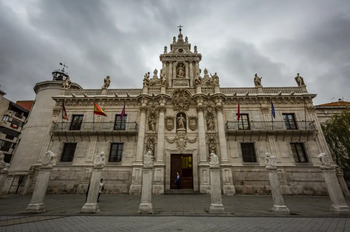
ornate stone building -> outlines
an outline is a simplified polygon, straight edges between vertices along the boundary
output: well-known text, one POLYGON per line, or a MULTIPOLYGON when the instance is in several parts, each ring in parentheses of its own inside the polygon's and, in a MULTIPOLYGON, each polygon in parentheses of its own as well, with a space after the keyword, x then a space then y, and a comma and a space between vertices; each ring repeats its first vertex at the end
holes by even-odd
POLYGON ((20 188, 22 192, 32 191, 36 174, 36 164, 49 149, 56 154, 56 159, 50 179, 48 191, 58 193, 82 193, 86 191, 95 155, 103 151, 107 157, 107 163, 102 174, 105 181, 105 190, 110 193, 121 193, 140 194, 143 168, 143 157, 150 150, 154 156, 153 194, 160 194, 176 188, 175 179, 176 172, 180 173, 182 180, 182 188, 204 193, 210 192, 209 153, 215 153, 218 157, 221 169, 222 190, 223 194, 232 195, 236 193, 251 194, 265 194, 269 192, 268 173, 265 168, 265 152, 276 156, 279 177, 284 194, 328 194, 320 169, 320 163, 316 156, 322 152, 329 152, 316 115, 312 100, 317 95, 308 93, 303 79, 298 73, 296 77, 297 87, 264 87, 257 73, 252 81, 255 87, 247 87, 221 88, 218 73, 211 74, 205 69, 201 73, 200 64, 202 56, 195 45, 193 49, 187 39, 180 31, 178 36, 174 37, 169 50, 164 46, 164 53, 160 55, 162 70, 144 74, 143 89, 108 89, 111 79, 107 77, 101 89, 83 89, 78 84, 71 82, 68 75, 61 71, 54 72, 54 80, 37 83, 34 89, 37 95, 30 117, 10 169, 6 184, 2 192, 10 193, 17 188, 16 184, 19 177, 25 178, 25 184, 20 188), (94 103, 98 104, 104 111, 107 116, 98 116, 93 114, 94 103), (62 108, 64 104, 69 120, 62 120, 62 108), (122 112, 125 105, 125 116, 122 112))

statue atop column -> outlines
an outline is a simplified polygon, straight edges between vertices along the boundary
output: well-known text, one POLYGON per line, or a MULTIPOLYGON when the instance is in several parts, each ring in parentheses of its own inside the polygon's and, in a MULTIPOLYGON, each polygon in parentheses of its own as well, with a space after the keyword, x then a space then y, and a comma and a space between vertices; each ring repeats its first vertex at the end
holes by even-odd
POLYGON ((218 166, 219 164, 219 160, 217 155, 213 152, 211 152, 210 156, 210 160, 209 164, 214 166, 218 166))
POLYGON ((153 153, 151 150, 147 150, 149 151, 144 155, 144 166, 147 167, 152 167, 154 162, 154 158, 153 153))
POLYGON ((48 150, 45 154, 42 160, 42 166, 47 167, 52 167, 53 163, 54 165, 54 160, 56 156, 52 151, 48 150))
POLYGON ((96 155, 94 162, 94 168, 103 168, 105 165, 105 154, 103 150, 101 153, 100 151, 100 153, 96 155))

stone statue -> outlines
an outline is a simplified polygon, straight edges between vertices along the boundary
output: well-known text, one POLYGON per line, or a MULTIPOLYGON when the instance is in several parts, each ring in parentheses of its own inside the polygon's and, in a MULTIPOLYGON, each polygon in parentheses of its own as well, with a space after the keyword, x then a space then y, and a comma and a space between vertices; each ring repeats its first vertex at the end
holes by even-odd
POLYGON ((323 166, 330 167, 331 165, 331 160, 329 156, 325 153, 322 153, 317 156, 321 162, 322 167, 323 166))
POLYGON ((188 37, 186 35, 185 39, 185 43, 188 43, 188 37))
POLYGON ((160 75, 161 85, 162 86, 166 86, 166 78, 164 72, 163 74, 163 70, 160 75))
POLYGON ((273 156, 269 153, 265 153, 265 164, 266 168, 275 168, 277 167, 276 156, 273 156))
POLYGON ((167 46, 164 46, 164 54, 167 54, 167 46))
POLYGON ((156 68, 153 73, 153 78, 158 79, 158 71, 156 68))
POLYGON ((199 52, 197 50, 197 46, 194 46, 194 53, 195 53, 199 52))
POLYGON ((149 151, 144 155, 144 166, 147 167, 153 166, 154 159, 153 152, 151 150, 147 150, 149 151))
POLYGON ((47 167, 52 167, 53 163, 54 165, 54 160, 56 156, 52 151, 48 150, 45 154, 42 160, 42 166, 47 167))
POLYGON ((215 166, 219 165, 219 161, 218 156, 214 153, 212 152, 210 155, 210 163, 208 164, 212 165, 216 165, 215 166))
POLYGON ((147 72, 149 73, 145 73, 143 81, 143 86, 148 86, 149 84, 149 74, 151 73, 147 72))
POLYGON ((65 89, 69 89, 71 86, 71 81, 69 76, 68 75, 62 85, 63 88, 65 89))
POLYGON ((103 168, 105 165, 105 154, 103 150, 101 153, 100 151, 100 153, 96 155, 94 162, 94 167, 97 168, 103 168))
POLYGON ((151 118, 149 120, 149 131, 155 131, 156 121, 154 117, 155 116, 151 116, 151 118))
POLYGON ((184 78, 185 76, 185 71, 183 65, 184 64, 180 64, 177 69, 177 78, 184 78))
POLYGON ((173 39, 173 43, 176 43, 176 37, 174 35, 173 39))
POLYGON ((110 85, 110 76, 106 76, 105 80, 104 78, 104 83, 102 87, 102 89, 107 89, 110 85))
POLYGON ((214 121, 212 117, 208 117, 207 122, 207 129, 210 131, 215 130, 215 126, 214 121))
POLYGON ((178 125, 178 129, 185 129, 185 126, 186 120, 182 114, 180 114, 177 119, 178 125))
POLYGON ((219 78, 216 72, 215 73, 214 75, 211 75, 212 79, 212 83, 215 85, 219 85, 219 78))
POLYGON ((262 87, 261 81, 262 77, 259 77, 256 72, 254 79, 255 88, 256 87, 262 87))
POLYGON ((299 87, 301 86, 305 86, 305 84, 303 79, 304 78, 300 76, 298 72, 297 75, 295 78, 296 82, 299 87))

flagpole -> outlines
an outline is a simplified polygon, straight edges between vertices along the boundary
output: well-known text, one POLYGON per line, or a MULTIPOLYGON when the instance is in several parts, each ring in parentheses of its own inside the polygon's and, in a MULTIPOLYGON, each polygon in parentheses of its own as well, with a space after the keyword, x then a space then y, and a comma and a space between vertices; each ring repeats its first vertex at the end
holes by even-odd
MULTIPOLYGON (((94 130, 95 116, 95 111, 93 111, 93 130, 94 130)), ((94 110, 95 108, 95 102, 94 104, 94 110)))

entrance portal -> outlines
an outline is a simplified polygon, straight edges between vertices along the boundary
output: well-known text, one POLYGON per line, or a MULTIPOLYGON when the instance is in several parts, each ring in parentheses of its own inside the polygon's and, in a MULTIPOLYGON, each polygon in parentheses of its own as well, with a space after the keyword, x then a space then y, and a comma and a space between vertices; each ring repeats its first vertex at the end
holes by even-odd
POLYGON ((193 168, 192 155, 190 154, 172 154, 171 157, 171 175, 170 188, 172 189, 176 189, 177 187, 175 181, 176 177, 176 173, 179 172, 181 179, 181 188, 184 189, 193 189, 193 168))

